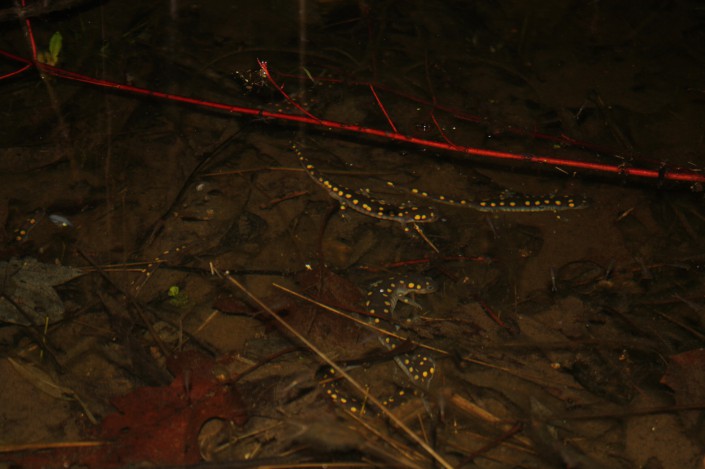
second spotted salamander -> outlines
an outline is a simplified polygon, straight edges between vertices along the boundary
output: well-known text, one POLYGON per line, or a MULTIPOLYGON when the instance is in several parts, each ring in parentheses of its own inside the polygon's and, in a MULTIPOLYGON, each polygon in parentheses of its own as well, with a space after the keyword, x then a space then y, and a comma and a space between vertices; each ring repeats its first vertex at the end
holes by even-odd
MULTIPOLYGON (((403 277, 391 277, 372 285, 365 303, 365 309, 370 315, 370 323, 374 324, 377 328, 395 333, 397 329, 391 321, 396 306, 399 301, 418 306, 408 295, 413 294, 427 294, 435 292, 437 288, 436 283, 430 278, 415 274, 411 274, 403 277)), ((422 389, 428 387, 435 373, 435 362, 425 350, 396 355, 395 361, 415 386, 422 389)), ((334 369, 328 369, 322 379, 326 393, 331 400, 343 406, 352 413, 364 414, 366 409, 360 400, 345 393, 331 380, 335 374, 334 369)), ((379 340, 388 350, 394 350, 401 342, 398 338, 386 335, 380 335, 379 340)), ((406 390, 400 390, 396 395, 390 396, 382 401, 385 405, 391 405, 399 403, 407 396, 406 390)))

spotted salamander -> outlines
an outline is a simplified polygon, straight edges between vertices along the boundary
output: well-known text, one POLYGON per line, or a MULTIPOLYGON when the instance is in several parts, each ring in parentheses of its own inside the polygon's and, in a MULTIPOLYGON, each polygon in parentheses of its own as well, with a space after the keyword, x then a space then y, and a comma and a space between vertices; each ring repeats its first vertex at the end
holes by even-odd
MULTIPOLYGON (((495 198, 479 200, 455 199, 442 195, 437 195, 418 189, 414 188, 407 191, 412 195, 424 199, 431 200, 436 203, 469 208, 483 212, 538 212, 572 210, 585 208, 589 206, 589 201, 586 197, 580 198, 570 195, 533 195, 517 193, 506 190, 502 192, 495 198)), ((394 183, 386 182, 389 187, 396 187, 394 183)))
POLYGON ((340 202, 342 208, 349 208, 365 215, 380 219, 398 222, 405 226, 408 224, 429 223, 437 220, 436 210, 430 207, 425 208, 407 204, 395 206, 383 201, 368 196, 358 191, 354 191, 342 185, 332 182, 320 173, 315 167, 303 154, 296 145, 291 145, 306 172, 313 180, 327 191, 329 195, 340 202))
MULTIPOLYGON (((420 275, 412 274, 404 277, 392 277, 374 284, 368 293, 365 308, 370 315, 369 322, 378 328, 392 332, 396 332, 398 328, 390 321, 399 300, 419 308, 420 306, 407 296, 413 294, 428 294, 437 291, 437 285, 432 279, 420 275)), ((428 387, 435 373, 435 361, 424 351, 417 351, 396 356, 395 361, 417 388, 428 387)), ((364 404, 358 399, 347 395, 341 391, 332 379, 335 375, 335 370, 327 369, 322 381, 326 393, 330 399, 346 408, 350 412, 362 415, 366 412, 364 404)), ((392 350, 402 343, 399 339, 386 335, 380 335, 379 340, 387 349, 392 350)), ((400 402, 406 397, 408 391, 401 389, 394 395, 381 401, 386 405, 391 406, 400 402)))

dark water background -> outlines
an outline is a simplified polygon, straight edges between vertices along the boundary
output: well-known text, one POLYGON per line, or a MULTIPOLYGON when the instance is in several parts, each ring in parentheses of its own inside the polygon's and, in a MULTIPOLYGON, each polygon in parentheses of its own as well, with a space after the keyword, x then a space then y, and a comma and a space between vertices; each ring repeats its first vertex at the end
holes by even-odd
MULTIPOLYGON (((380 393, 404 376, 393 364, 380 371, 369 365, 370 354, 382 354, 372 333, 297 301, 272 286, 274 282, 359 312, 361 292, 381 277, 421 271, 439 281, 440 290, 419 300, 424 310, 400 305, 404 335, 445 352, 435 355, 439 372, 431 388, 409 404, 412 423, 452 465, 487 467, 695 467, 703 456, 702 412, 705 396, 703 249, 705 217, 701 187, 475 157, 392 142, 380 138, 218 111, 40 74, 34 69, 0 82, 0 260, 32 258, 46 264, 79 267, 86 274, 56 287, 63 305, 45 328, 46 310, 29 311, 37 326, 10 316, 0 330, 1 356, 27 359, 78 393, 99 418, 113 411, 109 400, 144 384, 165 384, 163 354, 194 347, 216 358, 234 357, 227 371, 233 376, 292 343, 210 270, 228 270, 287 317, 295 327, 338 361, 364 358, 359 378, 380 393), (408 198, 384 182, 470 199, 490 198, 505 189, 526 194, 574 194, 590 198, 591 206, 580 211, 485 214, 462 208, 440 207, 441 220, 423 227, 428 242, 396 225, 351 212, 334 213, 332 199, 305 175, 289 146, 295 140, 330 178, 397 204, 408 198), (134 316, 119 289, 143 306, 146 316, 134 316), (162 351, 147 332, 147 322, 164 333, 162 351), (471 403, 497 417, 493 422, 468 410, 471 403), (50 222, 50 215, 66 217, 71 227, 50 222)), ((318 118, 390 131, 390 120, 402 135, 486 149, 630 167, 702 169, 705 146, 705 9, 699 2, 333 1, 304 2, 266 0, 258 2, 89 2, 30 19, 37 45, 45 49, 56 30, 64 37, 57 67, 98 79, 191 98, 274 112, 298 113, 258 70, 257 59, 264 60, 284 92, 318 118)), ((395 451, 362 429, 352 435, 319 430, 348 428, 316 389, 317 358, 302 351, 270 362, 236 385, 251 418, 236 434, 256 434, 275 420, 281 424, 273 433, 232 444, 224 451, 200 448, 208 460, 294 455, 294 460, 345 461, 431 465, 418 447, 396 460, 395 451)), ((0 434, 5 444, 88 439, 82 407, 43 393, 2 359, 0 434)), ((0 12, 0 49, 31 58, 25 27, 5 1, 0 12)), ((12 272, 6 267, 4 294, 12 296, 12 272)), ((15 62, 2 60, 0 76, 20 67, 15 62)))

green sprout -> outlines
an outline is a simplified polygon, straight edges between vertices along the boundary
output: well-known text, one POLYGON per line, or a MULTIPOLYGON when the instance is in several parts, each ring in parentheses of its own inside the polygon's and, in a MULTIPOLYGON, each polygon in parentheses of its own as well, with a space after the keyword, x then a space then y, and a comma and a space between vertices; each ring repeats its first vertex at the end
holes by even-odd
POLYGON ((186 306, 189 302, 189 298, 186 293, 181 291, 179 287, 175 285, 173 285, 168 288, 169 303, 174 306, 178 307, 182 307, 186 306))
POLYGON ((52 66, 57 65, 59 61, 59 57, 62 47, 62 35, 57 30, 52 36, 49 43, 49 47, 48 51, 44 50, 40 51, 37 56, 37 60, 42 63, 52 66))

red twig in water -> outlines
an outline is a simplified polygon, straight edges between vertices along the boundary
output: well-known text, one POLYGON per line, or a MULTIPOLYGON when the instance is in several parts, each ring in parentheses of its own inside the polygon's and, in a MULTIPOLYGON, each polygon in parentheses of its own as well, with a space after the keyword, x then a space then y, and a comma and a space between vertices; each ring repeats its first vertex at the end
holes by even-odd
POLYGON ((267 67, 267 61, 261 61, 258 59, 257 61, 262 71, 265 75, 271 85, 292 105, 300 111, 306 116, 312 119, 319 120, 300 105, 287 94, 283 89, 271 76, 267 67))
POLYGON ((479 449, 474 451, 464 458, 457 467, 462 467, 472 462, 477 458, 483 456, 491 450, 497 447, 515 435, 523 430, 523 425, 520 423, 516 423, 502 434, 498 437, 488 442, 479 449))
POLYGON ((498 325, 502 328, 511 332, 511 328, 495 313, 493 309, 482 300, 479 295, 475 295, 475 299, 488 316, 498 325))
POLYGON ((441 136, 448 144, 453 146, 454 147, 458 146, 456 145, 450 141, 446 134, 440 125, 435 116, 435 112, 431 112, 430 116, 434 124, 441 136))
MULTIPOLYGON (((32 65, 41 72, 60 78, 129 93, 238 114, 269 118, 287 122, 297 122, 328 129, 380 137, 388 140, 407 143, 472 156, 477 156, 506 161, 514 161, 539 165, 546 165, 632 177, 680 182, 705 183, 705 174, 681 168, 675 168, 663 165, 658 169, 632 167, 624 163, 619 165, 572 160, 528 153, 521 154, 452 144, 444 135, 445 141, 430 140, 402 134, 395 130, 390 132, 349 123, 321 119, 312 115, 287 95, 273 79, 264 62, 259 62, 268 79, 303 115, 298 115, 267 111, 186 97, 98 79, 41 63, 36 60, 36 47, 29 18, 25 20, 34 57, 30 61, 0 49, 0 54, 14 61, 24 64, 23 68, 5 75, 5 78, 17 75, 29 69, 32 65)), ((453 112, 454 117, 478 122, 478 117, 453 112)), ((546 135, 546 139, 557 139, 564 142, 568 140, 546 135)), ((534 132, 533 136, 543 136, 534 132)), ((435 109, 444 109, 438 105, 435 109)))
POLYGON ((275 199, 273 199, 266 203, 261 204, 260 207, 261 210, 269 209, 285 201, 300 197, 304 195, 308 195, 310 193, 307 191, 296 191, 291 193, 275 199))
POLYGON ((373 85, 369 83, 369 88, 377 102, 378 105, 381 110, 386 118, 390 126, 396 134, 397 131, 398 132, 396 127, 389 115, 386 109, 382 103, 375 90, 373 85))
POLYGON ((31 64, 26 64, 21 68, 19 69, 1 76, 0 75, 0 80, 10 78, 13 76, 21 74, 32 66, 31 64))

